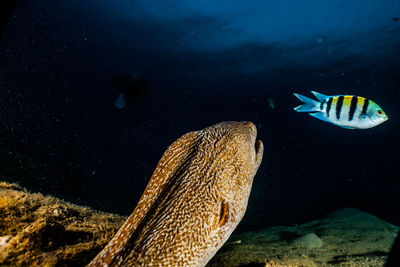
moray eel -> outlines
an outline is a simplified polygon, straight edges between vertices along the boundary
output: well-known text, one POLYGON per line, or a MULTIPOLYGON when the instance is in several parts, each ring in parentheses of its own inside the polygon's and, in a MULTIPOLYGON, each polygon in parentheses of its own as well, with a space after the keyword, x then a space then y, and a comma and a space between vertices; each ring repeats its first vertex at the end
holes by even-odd
POLYGON ((225 243, 244 215, 247 205, 254 177, 261 163, 263 154, 263 145, 260 140, 256 140, 257 130, 254 124, 250 122, 223 122, 198 131, 190 132, 177 139, 166 151, 159 162, 138 204, 131 215, 108 244, 92 261, 88 266, 204 266, 215 254, 220 247, 225 243))

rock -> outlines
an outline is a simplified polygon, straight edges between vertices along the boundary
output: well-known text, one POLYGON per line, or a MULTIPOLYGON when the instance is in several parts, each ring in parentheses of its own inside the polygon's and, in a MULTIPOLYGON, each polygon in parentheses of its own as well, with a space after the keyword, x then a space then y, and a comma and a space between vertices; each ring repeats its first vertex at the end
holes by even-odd
POLYGON ((314 233, 309 233, 295 239, 293 242, 293 244, 299 247, 303 247, 308 249, 319 248, 322 246, 322 240, 314 233))
POLYGON ((98 212, 85 207, 80 207, 49 196, 31 193, 15 185, 0 182, 0 266, 82 266, 89 262, 108 242, 118 229, 126 218, 121 216, 98 212))

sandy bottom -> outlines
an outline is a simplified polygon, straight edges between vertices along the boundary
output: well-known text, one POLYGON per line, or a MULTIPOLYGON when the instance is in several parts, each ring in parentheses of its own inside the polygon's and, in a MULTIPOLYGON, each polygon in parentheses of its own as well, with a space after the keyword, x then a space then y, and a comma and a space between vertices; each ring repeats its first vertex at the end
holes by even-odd
POLYGON ((371 215, 356 209, 341 209, 320 220, 313 221, 296 227, 285 226, 271 227, 259 232, 250 232, 239 234, 233 234, 226 244, 221 249, 209 264, 209 266, 307 266, 371 266, 376 267, 384 265, 397 234, 399 228, 371 215))

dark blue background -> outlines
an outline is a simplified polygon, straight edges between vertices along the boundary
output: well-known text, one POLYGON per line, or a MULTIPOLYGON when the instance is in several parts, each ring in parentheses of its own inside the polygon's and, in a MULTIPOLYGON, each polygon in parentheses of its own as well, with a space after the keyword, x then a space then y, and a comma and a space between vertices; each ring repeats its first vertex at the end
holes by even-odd
POLYGON ((249 230, 277 224, 298 224, 321 216, 339 207, 356 207, 399 225, 400 219, 399 171, 400 165, 399 117, 400 85, 400 1, 252 1, 138 1, 116 0, 24 1, 20 0, 0 43, 0 155, 1 179, 16 182, 31 189, 103 210, 127 215, 131 213, 163 152, 173 141, 186 132, 201 129, 223 120, 249 120, 256 124, 265 147, 264 159, 255 179, 247 213, 240 226, 240 230, 249 230), (370 98, 379 104, 389 116, 389 121, 375 128, 367 130, 346 130, 293 111, 299 101, 293 96, 293 92, 309 95, 310 89, 326 94, 354 94, 370 98), (117 75, 141 71, 149 86, 145 93, 120 111, 113 106, 117 93, 111 81, 117 75), (268 98, 275 99, 275 110, 268 107, 268 98))

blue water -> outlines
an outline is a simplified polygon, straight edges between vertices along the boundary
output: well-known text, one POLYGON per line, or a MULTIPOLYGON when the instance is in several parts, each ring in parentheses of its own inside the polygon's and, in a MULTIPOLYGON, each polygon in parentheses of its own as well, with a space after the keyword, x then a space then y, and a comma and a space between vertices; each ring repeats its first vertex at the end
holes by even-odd
POLYGON ((298 224, 321 216, 340 207, 356 207, 396 224, 400 224, 400 201, 398 176, 400 163, 399 119, 400 79, 400 1, 255 1, 250 3, 241 1, 138 1, 117 0, 59 1, 43 0, 39 1, 19 1, 0 43, 0 137, 1 178, 8 181, 17 182, 32 190, 52 194, 70 201, 103 210, 127 215, 131 213, 163 152, 173 141, 186 132, 201 129, 224 120, 250 120, 258 126, 259 139, 263 141, 266 149, 263 162, 256 176, 247 212, 238 229, 245 231, 280 224, 298 224), (353 94, 368 97, 380 105, 389 116, 389 121, 373 129, 357 131, 342 129, 292 111, 293 107, 299 104, 292 92, 308 95, 311 89, 326 94, 353 94), (133 75, 139 70, 146 85, 142 93, 130 98, 123 110, 113 106, 119 90, 114 81, 123 74, 133 75))

